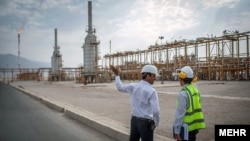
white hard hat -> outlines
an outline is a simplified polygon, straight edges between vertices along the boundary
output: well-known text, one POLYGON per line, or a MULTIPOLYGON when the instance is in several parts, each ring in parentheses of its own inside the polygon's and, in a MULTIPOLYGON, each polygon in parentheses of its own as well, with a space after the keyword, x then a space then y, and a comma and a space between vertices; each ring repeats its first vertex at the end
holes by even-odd
POLYGON ((159 76, 157 68, 153 65, 146 65, 142 68, 141 73, 152 73, 156 75, 157 76, 159 76))
POLYGON ((181 71, 182 73, 183 71, 186 75, 186 78, 194 78, 194 73, 192 69, 190 68, 192 67, 186 66, 182 68, 181 71))

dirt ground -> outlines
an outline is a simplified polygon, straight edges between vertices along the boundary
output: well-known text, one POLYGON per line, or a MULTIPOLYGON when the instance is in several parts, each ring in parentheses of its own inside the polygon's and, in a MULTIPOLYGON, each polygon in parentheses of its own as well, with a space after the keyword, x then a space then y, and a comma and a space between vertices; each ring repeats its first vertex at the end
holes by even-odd
MULTIPOLYGON (((17 82, 19 81, 11 83, 11 85, 22 87, 32 92, 36 95, 43 96, 69 104, 100 115, 122 123, 129 128, 130 124, 130 109, 129 96, 116 90, 114 82, 109 83, 89 84, 88 85, 78 84, 72 81, 64 82, 52 82, 42 81, 38 82, 34 81, 29 81, 17 82)), ((249 91, 250 81, 199 81, 195 84, 200 91, 202 96, 203 110, 207 127, 201 131, 197 136, 197 141, 210 141, 214 140, 214 125, 219 124, 250 124, 250 95, 249 91)), ((158 91, 161 114, 160 125, 156 128, 155 133, 167 137, 172 138, 172 126, 174 118, 176 105, 176 100, 178 92, 181 88, 178 81, 166 81, 162 85, 160 81, 156 81, 154 85, 151 85, 158 91)), ((123 83, 135 83, 139 81, 125 81, 123 83)))

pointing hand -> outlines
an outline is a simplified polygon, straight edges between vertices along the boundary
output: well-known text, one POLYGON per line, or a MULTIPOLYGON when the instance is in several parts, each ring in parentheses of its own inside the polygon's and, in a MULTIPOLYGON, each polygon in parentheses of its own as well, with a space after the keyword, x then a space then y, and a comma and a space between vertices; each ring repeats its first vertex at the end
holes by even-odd
POLYGON ((115 73, 115 75, 118 75, 119 73, 119 69, 114 67, 115 66, 111 65, 110 66, 111 71, 115 73))

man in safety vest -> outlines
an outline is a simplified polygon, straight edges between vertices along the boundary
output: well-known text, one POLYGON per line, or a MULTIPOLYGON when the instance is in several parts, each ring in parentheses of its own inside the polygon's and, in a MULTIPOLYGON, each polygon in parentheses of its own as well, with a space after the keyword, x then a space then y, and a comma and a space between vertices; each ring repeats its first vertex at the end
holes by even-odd
POLYGON ((196 141, 196 136, 200 129, 202 129, 206 128, 206 125, 204 120, 204 116, 202 110, 201 102, 201 98, 200 94, 198 90, 192 83, 197 81, 197 77, 194 76, 194 73, 190 66, 186 66, 182 68, 180 73, 179 74, 179 78, 180 84, 182 87, 178 95, 177 107, 175 115, 175 120, 173 126, 173 134, 175 139, 179 141, 185 141, 183 140, 192 141, 196 141), (187 135, 187 139, 186 139, 182 136, 183 134, 182 130, 183 125, 187 125, 188 132, 187 135))

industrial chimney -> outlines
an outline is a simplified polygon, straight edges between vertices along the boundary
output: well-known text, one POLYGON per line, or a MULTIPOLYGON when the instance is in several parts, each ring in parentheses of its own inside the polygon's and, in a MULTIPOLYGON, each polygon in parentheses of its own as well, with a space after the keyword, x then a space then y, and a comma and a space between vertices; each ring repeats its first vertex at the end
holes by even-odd
POLYGON ((20 73, 21 73, 21 69, 20 66, 21 68, 20 61, 20 35, 23 30, 24 29, 20 28, 18 30, 18 68, 20 73))
POLYGON ((20 72, 20 32, 18 32, 18 68, 20 72))
POLYGON ((52 81, 57 81, 61 80, 61 76, 62 62, 62 56, 60 52, 60 48, 57 44, 57 30, 55 27, 55 44, 53 54, 51 58, 51 72, 50 77, 52 81))
POLYGON ((89 82, 93 83, 94 81, 97 82, 98 77, 97 76, 98 69, 98 46, 100 43, 101 42, 97 41, 97 37, 95 35, 95 30, 92 25, 92 2, 90 1, 88 1, 88 28, 86 29, 87 35, 85 38, 85 42, 83 45, 83 55, 84 69, 83 73, 84 79, 88 81, 89 82))

